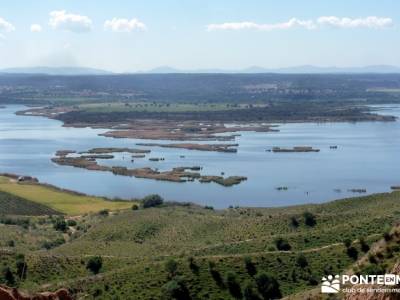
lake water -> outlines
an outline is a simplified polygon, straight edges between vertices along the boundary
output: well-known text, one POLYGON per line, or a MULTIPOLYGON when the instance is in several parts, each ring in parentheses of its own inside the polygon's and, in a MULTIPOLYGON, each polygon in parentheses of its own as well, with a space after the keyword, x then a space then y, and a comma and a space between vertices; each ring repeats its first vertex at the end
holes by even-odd
MULTIPOLYGON (((166 200, 187 201, 210 205, 219 208, 232 206, 284 206, 305 203, 318 203, 340 198, 359 195, 348 191, 350 189, 366 189, 368 193, 384 192, 390 190, 390 185, 400 185, 400 165, 398 161, 400 151, 400 122, 327 123, 321 124, 310 123, 283 124, 279 126, 280 131, 268 133, 242 132, 236 141, 239 145, 237 153, 206 152, 180 149, 153 148, 149 157, 164 157, 166 161, 150 162, 146 159, 136 159, 132 164, 128 155, 118 155, 116 160, 100 162, 106 164, 127 166, 131 168, 148 166, 165 170, 180 166, 203 166, 202 174, 215 175, 225 172, 225 176, 234 175, 247 176, 248 180, 236 186, 224 187, 214 183, 202 184, 197 182, 175 183, 119 176, 108 173, 55 165, 50 160, 58 149, 68 149, 82 151, 96 147, 121 147, 144 148, 134 145, 139 142, 166 142, 129 139, 115 139, 98 136, 103 130, 84 128, 63 128, 61 122, 40 117, 14 115, 16 111, 26 109, 22 106, 12 105, 0 110, 0 172, 5 172, 35 176, 41 181, 61 187, 95 195, 128 198, 142 197, 152 193, 161 194, 166 200), (298 145, 308 145, 322 150, 318 153, 274 153, 265 151, 275 146, 292 147, 298 145), (278 191, 276 187, 287 186, 288 191, 278 191), (338 150, 330 150, 330 145, 338 145, 338 150)), ((400 117, 400 106, 390 105, 383 108, 380 112, 400 117)))

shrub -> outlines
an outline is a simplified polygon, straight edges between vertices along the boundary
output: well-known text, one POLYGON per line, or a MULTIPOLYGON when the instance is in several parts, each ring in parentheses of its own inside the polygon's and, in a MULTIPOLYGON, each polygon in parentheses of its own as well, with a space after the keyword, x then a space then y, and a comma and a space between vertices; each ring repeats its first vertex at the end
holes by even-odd
POLYGON ((161 289, 162 293, 162 298, 165 299, 188 300, 191 299, 189 292, 184 281, 182 277, 177 277, 164 284, 161 289))
POLYGON ((67 230, 67 224, 64 219, 56 219, 53 226, 55 230, 59 231, 64 232, 67 230))
POLYGON ((64 238, 59 238, 53 241, 44 241, 42 244, 42 248, 49 250, 53 248, 57 247, 65 243, 65 242, 64 238))
POLYGON ((2 276, 4 281, 7 285, 12 286, 15 284, 15 279, 13 274, 10 268, 9 267, 5 267, 2 271, 2 276))
POLYGON ((363 268, 362 267, 361 273, 367 275, 381 275, 385 274, 385 269, 383 266, 375 264, 368 264, 368 265, 363 268))
POLYGON ((377 258, 373 255, 371 253, 368 257, 369 262, 373 264, 377 264, 378 262, 377 258))
POLYGON ((314 227, 316 224, 317 223, 315 215, 310 212, 307 211, 303 213, 304 220, 306 225, 310 227, 314 227))
POLYGON ((288 241, 280 237, 275 240, 275 244, 278 250, 283 251, 287 251, 291 250, 291 247, 288 241))
POLYGON ((241 299, 242 297, 242 293, 240 285, 237 281, 236 276, 236 274, 232 272, 228 272, 226 276, 226 284, 230 293, 233 297, 237 299, 241 299))
POLYGON ((392 237, 389 232, 385 232, 383 235, 383 236, 385 240, 385 241, 389 241, 393 238, 392 237))
POLYGON ((257 288, 260 293, 264 298, 265 299, 278 299, 282 297, 281 291, 280 290, 280 286, 278 282, 273 276, 268 274, 264 272, 263 272, 256 275, 255 279, 257 286, 257 288))
POLYGON ((189 265, 189 267, 193 273, 197 275, 199 272, 199 267, 195 262, 193 257, 189 257, 188 259, 189 265))
POLYGON ((133 204, 132 206, 132 210, 136 211, 137 209, 138 211, 139 207, 137 204, 133 204))
POLYGON ((165 269, 169 276, 172 277, 176 275, 177 271, 178 265, 176 261, 172 259, 169 259, 165 264, 165 269))
POLYGON ((261 300, 256 290, 255 284, 253 282, 249 281, 245 282, 243 290, 243 299, 246 300, 261 300))
POLYGON ((296 263, 300 268, 304 268, 308 266, 308 262, 306 258, 303 254, 300 254, 296 259, 296 263))
POLYGON ((102 262, 102 257, 98 256, 94 256, 89 259, 86 265, 86 268, 92 272, 92 273, 97 274, 98 274, 102 267, 103 261, 102 262))
POLYGON ((297 217, 292 216, 290 220, 291 220, 290 222, 292 227, 296 228, 299 227, 299 223, 297 219, 295 218, 297 217))
POLYGON ((8 241, 7 242, 7 246, 10 247, 15 247, 15 243, 14 240, 10 240, 8 241))
POLYGON ((312 286, 315 286, 319 284, 319 283, 318 279, 313 275, 311 273, 308 279, 308 284, 312 286))
POLYGON ((77 225, 77 222, 75 220, 69 219, 71 220, 67 220, 67 225, 73 227, 77 225))
POLYGON ((224 285, 221 275, 218 270, 215 269, 215 263, 211 261, 209 263, 209 270, 212 277, 216 283, 219 287, 223 287, 224 285))
POLYGON ((358 257, 358 251, 355 247, 351 246, 352 247, 347 248, 347 255, 354 260, 356 260, 358 257))
POLYGON ((244 260, 245 266, 247 271, 250 276, 254 276, 257 273, 256 268, 250 257, 245 257, 244 260))
POLYGON ((109 214, 109 210, 107 209, 102 209, 104 210, 100 210, 98 214, 101 216, 108 216, 109 214))
POLYGON ((351 246, 352 242, 350 239, 345 239, 343 243, 344 243, 345 247, 348 248, 351 246))
POLYGON ((28 267, 26 262, 25 260, 25 256, 22 254, 18 254, 16 258, 16 266, 17 274, 20 279, 25 279, 26 277, 28 267))
POLYGON ((164 201, 162 197, 156 194, 152 194, 154 195, 149 195, 145 197, 142 199, 143 207, 144 208, 156 207, 157 206, 162 205, 164 201))
POLYGON ((360 241, 361 251, 365 252, 364 253, 368 252, 370 248, 369 246, 363 237, 360 237, 359 240, 360 241))

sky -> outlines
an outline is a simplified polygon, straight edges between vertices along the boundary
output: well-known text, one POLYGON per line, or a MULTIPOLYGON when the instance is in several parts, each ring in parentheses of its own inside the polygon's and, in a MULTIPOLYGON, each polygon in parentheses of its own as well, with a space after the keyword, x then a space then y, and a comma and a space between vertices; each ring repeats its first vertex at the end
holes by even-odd
POLYGON ((372 65, 400 65, 400 1, 396 0, 246 0, 144 0, 0 0, 0 68, 40 66, 80 66, 104 69, 119 72, 131 72, 147 70, 161 66, 169 66, 185 70, 204 69, 222 69, 233 70, 256 66, 268 68, 276 68, 305 65, 348 67, 372 65))

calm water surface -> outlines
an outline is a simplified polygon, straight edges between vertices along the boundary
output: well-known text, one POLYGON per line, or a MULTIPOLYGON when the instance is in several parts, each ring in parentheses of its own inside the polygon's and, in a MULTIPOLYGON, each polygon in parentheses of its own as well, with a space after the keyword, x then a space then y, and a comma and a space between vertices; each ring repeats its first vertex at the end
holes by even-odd
MULTIPOLYGON (((215 175, 225 172, 225 176, 234 175, 247 176, 249 180, 233 187, 223 187, 213 183, 203 184, 197 182, 175 183, 132 178, 53 164, 50 160, 56 150, 69 149, 81 151, 96 147, 130 147, 140 148, 135 143, 152 141, 129 139, 115 139, 97 136, 104 131, 85 128, 63 128, 61 122, 40 117, 18 116, 14 113, 26 107, 13 105, 0 110, 0 171, 34 176, 43 182, 94 195, 128 198, 142 197, 151 193, 158 193, 168 200, 189 201, 221 208, 231 205, 250 206, 282 206, 305 203, 317 203, 345 197, 358 195, 347 191, 351 189, 367 189, 368 193, 389 191, 391 185, 400 185, 400 165, 398 161, 400 146, 400 122, 328 123, 286 124, 279 126, 280 132, 272 133, 243 132, 236 140, 240 145, 236 154, 226 153, 193 151, 181 149, 151 148, 153 152, 147 157, 165 157, 165 162, 150 162, 146 159, 136 159, 132 164, 128 155, 117 155, 115 160, 99 162, 105 164, 127 166, 131 168, 148 166, 166 170, 179 166, 203 166, 202 174, 215 175), (322 150, 318 153, 273 153, 264 151, 274 146, 292 147, 297 145, 308 145, 322 150), (277 191, 278 186, 288 186, 288 191, 277 191), (332 145, 338 145, 337 151, 328 148, 332 145)), ((380 113, 400 116, 400 106, 384 106, 380 113)))

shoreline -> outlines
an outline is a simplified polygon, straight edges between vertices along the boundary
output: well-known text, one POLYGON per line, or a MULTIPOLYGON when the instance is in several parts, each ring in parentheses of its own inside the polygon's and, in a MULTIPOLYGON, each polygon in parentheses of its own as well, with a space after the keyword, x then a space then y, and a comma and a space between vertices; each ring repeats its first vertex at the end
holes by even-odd
MULTIPOLYGON (((222 208, 213 208, 213 210, 218 211, 224 211, 238 208, 245 209, 261 209, 265 210, 278 211, 287 208, 292 208, 313 207, 321 205, 343 201, 348 201, 366 198, 376 196, 394 194, 400 194, 400 190, 396 189, 390 189, 389 187, 388 191, 363 194, 361 195, 356 193, 353 197, 336 198, 331 200, 315 203, 306 203, 289 205, 277 206, 230 206, 222 208)), ((110 202, 130 202, 135 203, 137 200, 137 198, 128 199, 120 198, 114 198, 118 200, 116 200, 103 196, 91 195, 77 191, 72 190, 59 187, 55 185, 50 184, 43 182, 38 181, 30 184, 46 187, 54 190, 60 192, 69 193, 67 194, 89 197, 94 197, 103 199, 110 202)), ((167 199, 164 204, 189 206, 202 207, 209 207, 213 205, 202 205, 195 202, 189 201, 179 201, 171 199, 167 199)), ((25 175, 20 175, 8 173, 0 173, 0 177, 5 177, 10 179, 14 179, 25 175)))

